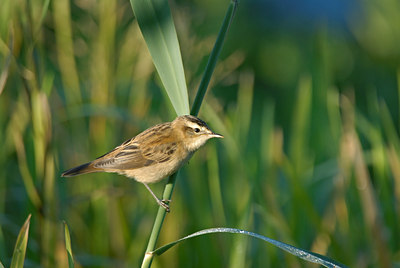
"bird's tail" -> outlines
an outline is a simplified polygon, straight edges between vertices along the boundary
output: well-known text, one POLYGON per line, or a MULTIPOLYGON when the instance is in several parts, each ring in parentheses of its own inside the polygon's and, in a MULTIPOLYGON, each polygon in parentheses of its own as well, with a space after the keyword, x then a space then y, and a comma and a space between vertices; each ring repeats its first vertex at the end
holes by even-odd
POLYGON ((61 175, 63 177, 70 177, 82 174, 83 174, 102 171, 98 169, 93 167, 92 162, 89 162, 76 167, 75 167, 63 172, 61 175))

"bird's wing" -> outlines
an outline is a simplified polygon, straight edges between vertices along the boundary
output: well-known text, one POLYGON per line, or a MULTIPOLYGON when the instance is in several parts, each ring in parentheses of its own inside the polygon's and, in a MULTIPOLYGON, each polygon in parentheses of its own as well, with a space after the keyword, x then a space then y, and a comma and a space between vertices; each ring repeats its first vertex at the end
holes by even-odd
POLYGON ((167 161, 171 158, 172 154, 177 150, 177 143, 172 140, 167 130, 161 127, 165 124, 161 124, 154 127, 125 142, 110 152, 100 157, 94 161, 94 167, 98 168, 116 170, 122 170, 135 169, 160 163, 167 161))

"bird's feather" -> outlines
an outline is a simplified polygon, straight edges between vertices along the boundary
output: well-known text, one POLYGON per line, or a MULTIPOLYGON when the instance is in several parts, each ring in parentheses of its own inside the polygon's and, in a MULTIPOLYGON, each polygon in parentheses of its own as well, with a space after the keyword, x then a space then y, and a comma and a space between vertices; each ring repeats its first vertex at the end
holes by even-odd
POLYGON ((164 123, 155 126, 147 130, 135 137, 126 141, 108 153, 93 161, 93 166, 96 168, 102 169, 106 171, 120 169, 118 170, 135 169, 150 166, 158 163, 162 163, 169 160, 171 156, 177 149, 177 143, 170 138, 171 131, 170 123, 164 123))

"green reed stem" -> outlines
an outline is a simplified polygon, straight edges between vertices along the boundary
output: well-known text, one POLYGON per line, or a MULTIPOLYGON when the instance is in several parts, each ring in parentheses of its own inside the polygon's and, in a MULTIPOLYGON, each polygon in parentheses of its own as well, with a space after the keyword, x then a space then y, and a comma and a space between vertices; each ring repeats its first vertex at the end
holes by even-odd
MULTIPOLYGON (((161 229, 164 220, 166 215, 166 211, 163 207, 159 206, 156 218, 153 227, 148 244, 144 258, 142 263, 142 267, 150 267, 153 257, 152 251, 156 248, 156 243, 158 239, 161 229)), ((175 185, 176 179, 178 172, 177 172, 170 176, 164 190, 163 197, 164 200, 169 200, 171 199, 173 190, 175 185)))
POLYGON ((214 70, 219 56, 222 49, 223 43, 225 39, 230 26, 236 11, 238 4, 238 0, 233 0, 230 4, 226 13, 225 17, 214 46, 209 58, 201 81, 191 110, 191 115, 197 116, 199 112, 200 108, 210 82, 212 74, 214 70))
MULTIPOLYGON (((227 33, 235 13, 239 1, 232 0, 226 13, 225 17, 209 59, 196 95, 196 97, 191 110, 191 114, 197 116, 199 111, 210 81, 223 45, 227 33)), ((155 249, 162 225, 166 215, 166 210, 160 206, 158 210, 157 214, 150 237, 144 258, 141 267, 144 268, 150 267, 154 256, 153 252, 155 249)), ((163 193, 163 198, 170 201, 177 177, 177 172, 169 177, 163 193)))

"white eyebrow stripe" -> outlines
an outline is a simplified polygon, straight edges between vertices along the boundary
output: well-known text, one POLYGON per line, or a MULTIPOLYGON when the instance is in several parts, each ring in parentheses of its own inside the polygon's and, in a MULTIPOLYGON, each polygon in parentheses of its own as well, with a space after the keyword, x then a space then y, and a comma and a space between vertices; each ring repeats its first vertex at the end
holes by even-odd
POLYGON ((187 125, 192 128, 201 128, 203 127, 198 124, 193 122, 188 122, 187 125))

